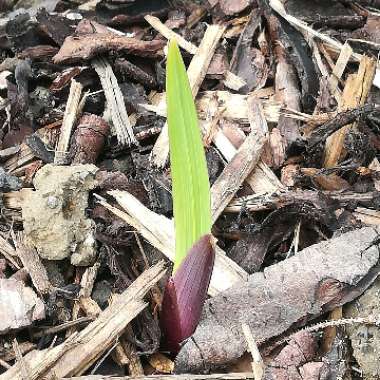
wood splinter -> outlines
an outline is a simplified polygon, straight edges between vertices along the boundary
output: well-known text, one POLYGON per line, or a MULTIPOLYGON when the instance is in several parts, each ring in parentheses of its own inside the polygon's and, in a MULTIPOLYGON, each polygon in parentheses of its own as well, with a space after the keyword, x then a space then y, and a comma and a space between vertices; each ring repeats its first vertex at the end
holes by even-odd
POLYGON ((69 96, 67 102, 63 120, 61 128, 61 132, 57 146, 54 159, 54 163, 58 165, 62 165, 67 163, 67 158, 70 139, 74 125, 77 117, 83 86, 72 78, 69 96))
POLYGON ((249 352, 251 353, 252 361, 251 365, 254 377, 255 380, 262 380, 264 376, 265 366, 262 358, 249 326, 243 322, 242 328, 245 338, 247 342, 249 352))
POLYGON ((143 298, 150 289, 164 276, 166 269, 165 262, 161 261, 142 274, 121 294, 115 298, 115 300, 108 308, 101 312, 97 319, 80 332, 72 335, 63 343, 51 348, 39 351, 35 350, 23 357, 24 366, 19 361, 1 376, 1 380, 37 380, 43 378, 60 378, 76 376, 80 376, 112 347, 132 319, 136 317, 147 305, 143 298), (27 378, 25 374, 25 365, 28 369, 27 378))
MULTIPOLYGON (((351 74, 347 79, 346 83, 339 106, 339 110, 349 109, 364 105, 368 96, 370 89, 372 85, 376 70, 376 61, 370 57, 362 56, 357 74, 351 74)), ((355 128, 355 124, 344 126, 327 139, 325 149, 324 167, 328 168, 335 167, 344 154, 344 142, 346 135, 351 128, 355 128)))
POLYGON ((118 143, 121 145, 125 145, 129 146, 137 143, 127 112, 123 95, 118 84, 116 77, 113 72, 112 68, 105 58, 99 58, 92 61, 92 65, 99 76, 102 87, 103 88, 107 103, 105 113, 111 120, 111 130, 117 137, 118 143))

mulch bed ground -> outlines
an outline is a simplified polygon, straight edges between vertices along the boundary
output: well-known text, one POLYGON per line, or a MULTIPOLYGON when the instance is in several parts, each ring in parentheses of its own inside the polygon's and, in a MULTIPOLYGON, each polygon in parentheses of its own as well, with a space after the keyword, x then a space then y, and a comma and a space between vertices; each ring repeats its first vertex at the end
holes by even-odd
POLYGON ((146 1, 140 0, 40 1, 0 1, 0 189, 1 193, 0 236, 0 378, 26 380, 64 378, 93 379, 140 377, 167 379, 376 379, 380 377, 379 283, 380 167, 380 73, 378 61, 380 46, 380 2, 376 0, 339 1, 265 0, 146 1), (174 232, 165 91, 167 41, 175 38, 181 49, 197 109, 206 155, 211 187, 213 230, 217 244, 214 271, 200 323, 193 336, 185 342, 176 358, 162 348, 159 323, 163 289, 170 273, 174 252, 174 232))

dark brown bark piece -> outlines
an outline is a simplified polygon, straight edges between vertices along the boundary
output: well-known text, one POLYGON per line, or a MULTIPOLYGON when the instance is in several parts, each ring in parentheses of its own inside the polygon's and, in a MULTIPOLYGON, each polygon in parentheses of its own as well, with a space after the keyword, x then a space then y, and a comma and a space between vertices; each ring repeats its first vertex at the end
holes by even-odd
POLYGON ((32 115, 29 108, 30 103, 29 92, 29 81, 32 75, 32 71, 29 59, 24 60, 19 60, 16 66, 15 71, 16 86, 8 81, 8 98, 11 104, 10 115, 10 127, 3 140, 3 148, 8 148, 17 144, 19 144, 23 141, 25 137, 30 135, 33 133, 32 122, 32 115))
POLYGON ((116 170, 116 168, 110 168, 114 170, 104 170, 104 168, 100 168, 100 169, 96 174, 97 188, 98 188, 105 192, 115 189, 123 190, 127 191, 139 199, 144 203, 148 202, 146 191, 142 183, 135 179, 129 178, 126 174, 116 170))
POLYGON ((163 51, 162 50, 165 45, 165 41, 156 40, 150 41, 144 41, 129 37, 121 36, 109 33, 95 33, 93 34, 83 35, 75 37, 71 36, 66 38, 60 50, 53 58, 54 63, 59 64, 70 64, 85 60, 89 60, 99 55, 113 51, 124 51, 130 54, 145 57, 159 57, 163 55, 163 51))
POLYGON ((298 222, 309 225, 321 224, 332 230, 336 229, 336 219, 334 213, 334 207, 328 207, 325 203, 324 207, 317 207, 305 201, 303 202, 298 202, 292 205, 284 206, 268 215, 257 230, 247 236, 237 241, 229 253, 229 256, 250 274, 259 271, 267 253, 270 248, 274 248, 291 236, 298 222))
POLYGON ((333 118, 325 123, 314 129, 312 133, 308 139, 308 149, 310 150, 314 148, 319 144, 323 142, 336 131, 344 126, 349 124, 358 119, 368 115, 379 109, 375 104, 368 104, 349 110, 344 111, 339 113, 333 118))
POLYGON ((299 178, 300 182, 303 181, 310 181, 314 187, 318 189, 332 191, 338 191, 347 190, 350 188, 350 184, 344 179, 335 173, 326 173, 323 169, 309 168, 300 168, 299 178))
POLYGON ((251 275, 248 282, 233 287, 211 299, 205 305, 200 323, 192 338, 183 346, 176 359, 176 371, 181 373, 199 371, 207 371, 215 367, 222 366, 242 356, 247 347, 241 328, 242 323, 248 323, 256 341, 260 344, 271 338, 286 332, 289 328, 301 325, 325 312, 354 299, 372 283, 380 271, 378 247, 376 241, 379 236, 380 228, 364 228, 343 234, 339 237, 308 247, 289 259, 266 268, 264 272, 251 275))
POLYGON ((241 12, 245 10, 248 6, 252 4, 253 0, 233 0, 235 1, 227 0, 219 0, 219 4, 220 8, 225 15, 233 15, 241 12))
POLYGON ((360 29, 356 30, 353 32, 351 37, 354 38, 362 39, 378 44, 380 43, 380 28, 379 24, 378 17, 374 15, 370 15, 367 19, 365 25, 360 29))
POLYGON ((110 16, 114 16, 108 24, 114 26, 129 25, 144 22, 144 18, 146 15, 150 15, 158 17, 162 19, 166 17, 169 10, 174 6, 169 0, 132 1, 128 1, 106 2, 100 2, 97 6, 97 10, 100 14, 105 13, 109 14, 110 16), (114 7, 116 3, 118 6, 114 7))
POLYGON ((60 91, 71 83, 71 79, 75 78, 78 75, 83 71, 83 68, 79 66, 75 66, 67 69, 60 73, 58 75, 53 81, 49 89, 52 93, 58 92, 60 91))
POLYGON ((48 163, 52 163, 54 160, 54 153, 42 140, 38 135, 39 134, 35 133, 25 138, 25 144, 30 148, 35 157, 41 159, 43 162, 48 163))
POLYGON ((302 105, 305 112, 312 113, 316 104, 316 100, 318 96, 319 88, 319 78, 312 57, 312 53, 307 42, 301 32, 300 32, 290 24, 283 17, 272 11, 268 4, 268 0, 257 0, 264 11, 265 16, 270 23, 271 16, 276 17, 278 21, 278 36, 281 43, 285 48, 287 53, 287 56, 293 65, 296 71, 301 84, 301 90, 302 94, 301 99, 302 105))
POLYGON ((260 270, 262 264, 269 246, 271 242, 271 236, 276 234, 267 230, 251 235, 253 236, 244 237, 240 239, 235 243, 232 246, 228 253, 229 257, 250 274, 260 270))
POLYGON ((12 48, 15 52, 19 52, 28 47, 38 45, 43 43, 41 36, 38 35, 37 31, 38 25, 28 13, 22 13, 11 19, 6 23, 5 30, 6 37, 8 41, 8 48, 12 48))
POLYGON ((251 47, 253 37, 261 22, 261 12, 257 9, 253 10, 247 23, 236 45, 230 65, 230 70, 237 75, 245 80, 247 85, 243 88, 246 94, 258 85, 262 83, 263 77, 266 79, 267 69, 264 56, 262 55, 260 51, 251 47))
POLYGON ((91 20, 84 18, 77 25, 75 30, 75 34, 76 36, 92 34, 96 33, 100 33, 109 34, 110 30, 104 25, 93 20, 91 20))
POLYGON ((303 108, 305 112, 312 112, 316 104, 316 100, 318 96, 319 88, 319 79, 312 57, 311 51, 303 35, 285 20, 281 16, 277 16, 281 26, 280 39, 287 49, 289 57, 297 72, 301 85, 301 91, 302 95, 301 100, 303 108))
POLYGON ((72 138, 71 153, 73 156, 72 164, 88 164, 95 163, 103 148, 109 132, 109 124, 103 119, 96 115, 83 115, 81 118, 72 138))
POLYGON ((366 22, 366 17, 358 15, 351 15, 353 16, 348 15, 344 16, 340 15, 334 16, 321 16, 317 13, 316 15, 304 18, 302 20, 309 24, 314 28, 318 29, 324 27, 339 29, 355 29, 360 28, 364 26, 366 22))
POLYGON ((130 79, 135 82, 140 83, 146 87, 146 88, 153 89, 157 88, 157 82, 155 78, 139 67, 135 65, 129 61, 125 59, 116 59, 115 62, 115 70, 120 72, 126 76, 126 78, 130 79))
POLYGON ((48 45, 38 45, 36 46, 31 47, 24 49, 21 54, 20 52, 19 58, 29 58, 34 61, 34 60, 38 60, 49 59, 54 56, 58 52, 58 48, 48 45))
POLYGON ((317 2, 312 0, 288 0, 285 5, 285 7, 288 13, 298 18, 303 19, 306 17, 316 17, 317 14, 323 17, 340 16, 345 16, 353 14, 352 10, 344 6, 343 2, 346 2, 346 0, 343 1, 319 0, 317 2))
MULTIPOLYGON (((274 82, 276 95, 276 99, 282 103, 282 107, 292 109, 297 111, 301 111, 301 91, 299 82, 295 68, 290 62, 283 43, 279 43, 280 37, 280 24, 278 18, 272 14, 270 9, 266 9, 265 14, 267 21, 269 33, 273 47, 273 53, 276 61, 274 82)), ((300 123, 298 120, 287 118, 283 115, 280 115, 277 127, 286 140, 286 148, 301 138, 301 135, 299 127, 300 123)))
POLYGON ((43 7, 38 13, 36 17, 38 22, 38 27, 40 31, 41 31, 52 40, 60 47, 63 43, 65 38, 69 36, 73 32, 73 28, 71 27, 72 21, 65 17, 55 14, 49 14, 43 7))

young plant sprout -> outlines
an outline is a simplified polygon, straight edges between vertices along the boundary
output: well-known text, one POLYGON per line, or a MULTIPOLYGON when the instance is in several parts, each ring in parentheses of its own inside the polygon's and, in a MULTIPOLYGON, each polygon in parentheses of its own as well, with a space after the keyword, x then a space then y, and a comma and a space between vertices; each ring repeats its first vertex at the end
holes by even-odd
POLYGON ((178 353, 181 343, 193 333, 198 323, 206 296, 212 272, 215 255, 211 239, 211 224, 210 188, 205 155, 197 118, 196 110, 191 91, 186 71, 177 43, 173 40, 169 44, 166 73, 167 118, 168 122, 173 203, 175 231, 175 256, 173 274, 166 285, 160 318, 164 341, 164 348, 174 353, 178 353))

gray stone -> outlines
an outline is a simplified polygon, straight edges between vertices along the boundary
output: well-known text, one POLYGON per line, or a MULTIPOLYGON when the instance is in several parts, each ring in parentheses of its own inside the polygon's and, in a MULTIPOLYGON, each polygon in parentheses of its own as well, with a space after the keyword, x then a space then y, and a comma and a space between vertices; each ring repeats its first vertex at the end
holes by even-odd
POLYGON ((94 236, 95 226, 94 222, 86 217, 85 212, 88 205, 88 194, 96 185, 95 174, 99 168, 93 165, 55 166, 48 164, 38 171, 34 180, 36 191, 30 192, 23 198, 22 210, 26 240, 35 247, 41 258, 51 260, 59 260, 70 257, 72 265, 83 266, 90 265, 94 262, 96 254, 96 242, 94 236))

